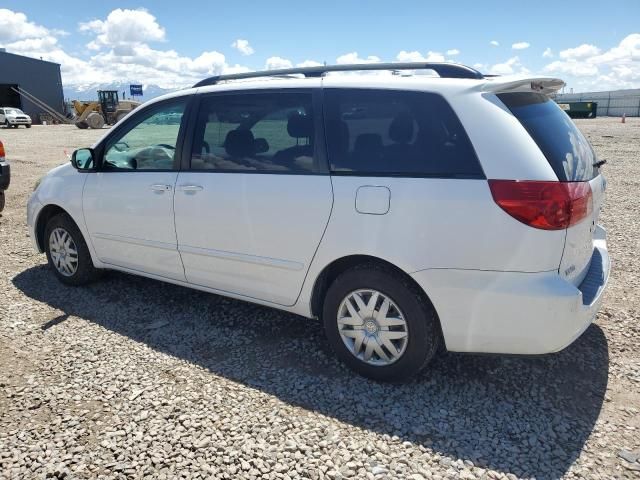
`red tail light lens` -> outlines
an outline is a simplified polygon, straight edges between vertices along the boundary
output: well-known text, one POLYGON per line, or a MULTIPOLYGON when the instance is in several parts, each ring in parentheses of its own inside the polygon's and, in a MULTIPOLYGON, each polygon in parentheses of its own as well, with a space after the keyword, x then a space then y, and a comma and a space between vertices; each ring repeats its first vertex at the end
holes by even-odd
POLYGON ((495 202, 507 213, 521 222, 535 228, 547 230, 558 230, 565 229, 579 222, 592 213, 592 192, 588 182, 527 181, 499 180, 489 180, 490 189, 495 202))
POLYGON ((5 156, 5 150, 3 145, 1 141, 0 144, 0 158, 4 158, 5 156))

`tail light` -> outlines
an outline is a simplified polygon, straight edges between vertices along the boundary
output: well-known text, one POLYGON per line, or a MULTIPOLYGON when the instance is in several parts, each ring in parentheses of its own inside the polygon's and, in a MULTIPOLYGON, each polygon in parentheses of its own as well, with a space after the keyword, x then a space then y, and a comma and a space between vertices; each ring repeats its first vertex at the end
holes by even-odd
POLYGON ((5 155, 5 150, 3 145, 1 141, 0 142, 0 159, 4 159, 5 155))
POLYGON ((592 211, 592 194, 589 182, 526 181, 502 180, 489 180, 490 189, 495 202, 507 213, 524 224, 536 228, 546 230, 558 230, 565 229, 579 222, 590 215, 592 211))

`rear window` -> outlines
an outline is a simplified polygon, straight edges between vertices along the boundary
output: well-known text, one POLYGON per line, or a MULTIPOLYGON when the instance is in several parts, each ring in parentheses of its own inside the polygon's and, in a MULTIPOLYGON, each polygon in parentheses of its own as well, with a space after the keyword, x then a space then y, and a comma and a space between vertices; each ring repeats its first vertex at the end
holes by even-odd
POLYGON ((500 94, 498 96, 525 128, 544 154, 560 181, 588 181, 598 175, 598 169, 593 165, 597 160, 592 147, 570 118, 553 100, 542 94, 521 92, 500 94))
POLYGON ((381 176, 422 176, 444 178, 485 178, 470 141, 458 118, 449 105, 441 96, 433 93, 366 89, 325 89, 324 93, 326 109, 325 114, 328 155, 333 174, 381 176))

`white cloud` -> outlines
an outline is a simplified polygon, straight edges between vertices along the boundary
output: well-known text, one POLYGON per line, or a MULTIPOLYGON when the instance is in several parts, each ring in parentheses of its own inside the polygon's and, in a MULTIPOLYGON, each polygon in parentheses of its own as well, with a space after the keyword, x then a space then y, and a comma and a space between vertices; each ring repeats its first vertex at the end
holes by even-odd
POLYGON ((321 66, 324 64, 323 63, 312 60, 306 60, 302 62, 301 62, 295 65, 298 67, 304 68, 305 67, 321 66))
POLYGON ((359 57, 358 52, 354 51, 340 56, 336 60, 336 64, 352 64, 373 63, 377 63, 381 61, 379 57, 375 56, 369 56, 365 58, 359 57))
POLYGON ((637 67, 640 62, 640 33, 635 33, 629 35, 622 40, 618 46, 614 47, 600 55, 596 55, 589 60, 595 63, 606 63, 610 62, 616 64, 620 63, 627 64, 633 64, 637 67))
POLYGON ((551 48, 546 48, 542 55, 542 57, 546 58, 550 58, 554 57, 554 54, 551 48))
POLYGON ((488 73, 495 75, 505 75, 520 74, 525 75, 529 73, 528 69, 522 65, 518 56, 515 56, 502 63, 498 63, 491 66, 488 73))
POLYGON ((530 47, 530 44, 527 42, 517 42, 512 44, 512 49, 517 50, 521 50, 526 49, 530 47))
POLYGON ((79 27, 79 31, 97 35, 93 44, 94 47, 99 46, 111 47, 142 42, 153 42, 165 40, 165 29, 158 24, 156 18, 146 10, 142 9, 134 10, 118 8, 110 12, 105 20, 95 20, 80 23, 79 27))
POLYGON ((557 60, 545 66, 542 70, 546 73, 552 73, 556 74, 560 73, 578 77, 591 76, 599 75, 598 67, 587 62, 575 61, 576 60, 563 61, 557 60))
POLYGON ((440 52, 428 51, 426 55, 424 55, 417 51, 411 51, 409 52, 403 50, 396 55, 396 60, 400 62, 445 62, 446 60, 444 55, 440 52))
POLYGON ((446 51, 447 55, 451 56, 455 56, 460 54, 460 50, 456 49, 451 49, 446 51))
POLYGON ((244 39, 236 39, 231 45, 232 47, 236 49, 243 55, 248 56, 253 54, 254 50, 251 45, 250 45, 248 40, 244 39))
POLYGON ((565 59, 579 59, 594 56, 600 54, 600 49, 594 45, 586 44, 579 45, 581 46, 560 51, 559 54, 560 58, 565 59))
POLYGON ((636 88, 640 85, 640 33, 633 33, 622 39, 618 45, 603 52, 601 48, 594 45, 584 44, 561 51, 559 55, 562 60, 558 60, 546 65, 543 69, 544 73, 563 74, 575 77, 582 90, 600 90, 613 89, 636 88))
POLYGON ((492 40, 491 42, 490 40, 490 45, 492 45, 492 46, 496 47, 500 45, 498 41, 494 40, 492 40))
POLYGON ((24 13, 14 11, 6 9, 0 9, 0 42, 4 43, 24 39, 41 37, 49 35, 51 32, 46 28, 29 21, 24 13))
POLYGON ((282 58, 277 56, 274 56, 267 59, 265 65, 265 69, 269 70, 280 69, 291 68, 294 66, 290 60, 282 58))

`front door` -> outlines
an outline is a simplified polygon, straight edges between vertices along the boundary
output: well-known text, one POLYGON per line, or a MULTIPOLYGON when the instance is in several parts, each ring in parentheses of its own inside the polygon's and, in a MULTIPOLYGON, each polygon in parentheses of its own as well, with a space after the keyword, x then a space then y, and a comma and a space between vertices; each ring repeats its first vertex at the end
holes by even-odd
POLYGON ((188 282, 228 292, 284 305, 294 305, 329 218, 332 202, 331 181, 318 153, 316 134, 320 120, 313 115, 311 90, 275 92, 247 92, 211 95, 202 99, 194 131, 190 169, 179 174, 176 186, 175 207, 178 244, 188 282))
POLYGON ((181 99, 152 106, 141 111, 106 141, 99 171, 88 176, 84 189, 83 204, 85 220, 93 245, 100 260, 107 264, 178 280, 186 280, 178 251, 174 222, 173 197, 178 171, 179 138, 186 101, 181 99))

